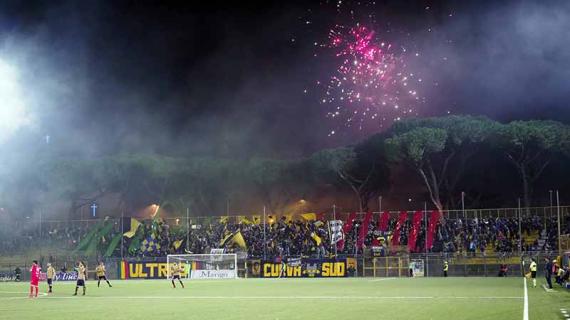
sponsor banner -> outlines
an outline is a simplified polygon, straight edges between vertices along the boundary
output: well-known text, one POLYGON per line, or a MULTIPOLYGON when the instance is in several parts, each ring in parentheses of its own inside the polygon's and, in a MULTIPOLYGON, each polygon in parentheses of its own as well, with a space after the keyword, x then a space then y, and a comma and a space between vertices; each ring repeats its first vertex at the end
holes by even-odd
MULTIPOLYGON (((77 279, 77 273, 76 271, 68 272, 57 271, 55 274, 54 279, 56 281, 76 281, 77 279)), ((46 281, 47 279, 47 273, 45 272, 40 272, 40 275, 39 280, 42 281, 46 281)))
POLYGON ((78 276, 77 272, 73 271, 74 272, 65 272, 59 271, 55 273, 55 275, 54 280, 59 281, 76 281, 78 276))
MULTIPOLYGON (((301 263, 298 265, 283 264, 271 262, 263 262, 261 269, 261 278, 275 278, 279 277, 286 278, 305 278, 328 277, 345 277, 349 276, 348 267, 348 259, 341 259, 337 260, 333 259, 301 259, 301 263)), ((350 262, 355 263, 355 260, 350 262)))
POLYGON ((236 275, 235 270, 195 270, 190 272, 190 278, 193 279, 231 279, 236 278, 236 275))
POLYGON ((0 271, 0 282, 5 282, 14 281, 16 280, 16 276, 15 273, 10 272, 8 273, 1 273, 0 271))
MULTIPOLYGON (((154 261, 150 262, 140 261, 124 261, 120 265, 119 271, 122 279, 166 279, 168 274, 168 267, 167 262, 163 260, 164 261, 154 261)), ((187 269, 183 267, 183 271, 181 273, 181 277, 186 277, 187 269)))

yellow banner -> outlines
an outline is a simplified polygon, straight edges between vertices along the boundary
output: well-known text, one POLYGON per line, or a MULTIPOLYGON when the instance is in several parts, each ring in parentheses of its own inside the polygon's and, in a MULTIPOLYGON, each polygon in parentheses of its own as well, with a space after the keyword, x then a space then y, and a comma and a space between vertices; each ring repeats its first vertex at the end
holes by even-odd
POLYGON ((316 219, 316 213, 305 213, 301 214, 301 216, 304 220, 309 221, 315 221, 316 219))

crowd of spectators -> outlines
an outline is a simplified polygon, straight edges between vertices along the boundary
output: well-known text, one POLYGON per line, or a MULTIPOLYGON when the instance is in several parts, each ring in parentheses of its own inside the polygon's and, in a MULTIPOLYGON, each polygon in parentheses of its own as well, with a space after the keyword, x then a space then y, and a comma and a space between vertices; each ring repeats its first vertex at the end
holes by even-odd
POLYGON ((10 230, 0 233, 0 253, 8 255, 22 253, 23 250, 34 250, 41 246, 46 247, 50 247, 55 246, 63 249, 67 249, 76 247, 81 239, 90 229, 90 225, 84 224, 78 224, 72 225, 65 223, 58 223, 54 225, 46 225, 42 228, 37 228, 15 227, 10 230))
POLYGON ((446 223, 439 225, 433 251, 449 252, 470 255, 476 255, 476 253, 486 254, 489 249, 502 254, 509 254, 519 250, 519 243, 520 241, 522 251, 544 251, 550 249, 548 240, 544 245, 540 246, 538 240, 541 238, 544 227, 544 221, 537 217, 521 219, 520 230, 521 239, 519 236, 519 221, 515 218, 492 218, 447 220, 446 223), (533 234, 535 239, 532 243, 525 243, 525 238, 532 238, 533 234))
MULTIPOLYGON (((185 226, 164 222, 145 221, 139 229, 137 237, 125 238, 113 252, 113 256, 163 256, 167 254, 194 253, 209 253, 211 249, 220 247, 223 239, 230 234, 241 233, 247 248, 241 248, 231 241, 225 245, 227 251, 246 251, 249 257, 301 256, 323 257, 335 254, 359 254, 373 246, 382 247, 384 253, 391 254, 392 233, 396 225, 396 219, 390 219, 388 232, 380 232, 377 228, 377 222, 372 219, 361 248, 356 248, 357 238, 362 222, 358 219, 354 221, 353 227, 344 237, 344 243, 341 247, 331 245, 327 221, 308 221, 302 220, 288 221, 283 217, 265 225, 247 223, 234 223, 216 221, 200 225, 192 225, 188 233, 185 226)), ((537 251, 548 252, 556 248, 557 236, 557 220, 533 217, 521 219, 520 229, 523 239, 519 238, 519 219, 510 218, 448 219, 438 224, 434 239, 433 247, 428 251, 465 255, 486 255, 490 249, 498 254, 507 255, 518 252, 520 244, 523 251, 537 251), (535 239, 531 243, 524 239, 535 239)), ((16 236, 1 237, 0 252, 7 255, 18 253, 24 248, 42 246, 56 246, 67 251, 75 249, 94 224, 72 224, 46 225, 41 233, 37 230, 30 230, 16 236)), ((401 228, 399 243, 401 247, 406 247, 413 224, 408 220, 401 228)), ((425 224, 423 220, 418 232, 415 252, 425 252, 425 224)), ((117 222, 115 227, 102 240, 97 254, 101 254, 113 238, 121 231, 117 222)))
MULTIPOLYGON (((198 226, 190 231, 187 244, 185 230, 168 233, 168 237, 161 240, 163 244, 160 251, 152 255, 163 255, 169 253, 209 253, 212 248, 218 248, 226 235, 240 232, 246 243, 248 256, 253 257, 296 256, 323 257, 335 254, 360 254, 365 250, 375 246, 382 247, 382 252, 390 252, 393 231, 397 223, 396 219, 390 219, 388 232, 378 232, 377 221, 371 220, 362 248, 356 248, 357 239, 362 221, 357 219, 352 228, 344 237, 344 245, 331 246, 329 231, 326 221, 287 221, 284 217, 264 226, 260 224, 214 223, 198 226), (182 244, 176 248, 172 244, 179 240, 182 244)), ((519 239, 519 224, 516 218, 449 219, 438 224, 434 239, 433 247, 427 251, 434 253, 446 253, 470 256, 485 255, 490 251, 502 255, 510 255, 519 251, 519 240, 523 252, 551 252, 555 247, 557 240, 556 220, 546 220, 536 217, 522 219, 520 230, 523 238, 519 239), (524 240, 533 239, 532 243, 524 240)), ((400 247, 407 247, 409 235, 412 229, 412 223, 408 220, 401 227, 399 242, 400 247)), ((415 252, 425 252, 425 228, 421 227, 418 231, 415 252)), ((228 252, 245 251, 231 243, 225 247, 228 252)), ((426 226, 423 220, 420 226, 426 226)), ((134 254, 145 254, 140 252, 134 254)))

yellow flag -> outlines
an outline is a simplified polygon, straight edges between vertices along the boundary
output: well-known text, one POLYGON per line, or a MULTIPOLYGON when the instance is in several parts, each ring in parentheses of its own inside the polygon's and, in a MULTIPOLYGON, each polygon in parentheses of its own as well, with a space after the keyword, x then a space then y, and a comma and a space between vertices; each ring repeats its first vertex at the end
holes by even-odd
POLYGON ((247 249, 247 246, 243 237, 240 230, 232 237, 231 242, 237 244, 240 248, 245 249, 247 249))
POLYGON ((224 236, 220 242, 220 245, 218 246, 223 247, 226 243, 227 242, 231 239, 233 235, 232 233, 229 233, 225 236, 224 236))
POLYGON ((253 222, 246 217, 244 216, 240 216, 239 218, 239 222, 242 224, 253 224, 253 222))
POLYGON ((229 216, 221 216, 219 220, 220 223, 225 224, 228 222, 229 218, 229 216))
POLYGON ((321 246, 320 245, 322 241, 322 240, 317 234, 313 232, 312 234, 311 232, 311 236, 312 238, 315 242, 317 246, 321 246))
POLYGON ((302 214, 301 215, 301 216, 304 220, 309 221, 315 221, 316 219, 316 214, 314 213, 304 213, 302 214))
POLYGON ((285 222, 289 222, 293 220, 293 215, 291 214, 284 214, 283 217, 285 217, 285 222))
POLYGON ((259 215, 255 215, 251 218, 253 219, 253 223, 256 224, 260 224, 261 222, 261 216, 259 215))
POLYGON ((181 244, 182 244, 183 240, 177 240, 173 242, 173 245, 175 249, 176 249, 180 248, 181 244))
POLYGON ((132 217, 130 223, 131 225, 130 230, 124 233, 123 235, 128 238, 132 238, 136 233, 137 230, 141 223, 137 220, 133 218, 132 217))

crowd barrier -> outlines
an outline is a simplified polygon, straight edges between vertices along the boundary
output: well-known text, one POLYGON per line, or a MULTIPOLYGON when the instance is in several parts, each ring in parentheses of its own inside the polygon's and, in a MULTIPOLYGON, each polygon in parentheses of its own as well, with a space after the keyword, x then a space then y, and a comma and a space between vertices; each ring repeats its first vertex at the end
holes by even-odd
MULTIPOLYGON (((237 271, 240 278, 322 278, 359 277, 408 277, 410 268, 415 267, 415 276, 438 277, 443 276, 443 265, 447 261, 449 266, 448 275, 464 277, 497 277, 502 266, 508 269, 507 276, 520 276, 528 266, 528 261, 532 256, 538 262, 539 270, 543 270, 545 258, 551 260, 561 256, 561 263, 566 266, 570 264, 570 252, 558 254, 554 252, 548 253, 537 253, 527 253, 522 257, 518 255, 507 256, 503 255, 485 256, 480 255, 476 256, 429 254, 417 254, 398 256, 375 257, 351 256, 334 259, 289 258, 286 264, 268 260, 258 259, 238 259, 237 271), (523 266, 522 261, 527 263, 523 266)), ((166 257, 144 258, 130 260, 106 259, 107 275, 110 279, 166 279, 168 272, 166 257)), ((8 267, 0 266, 0 281, 15 281, 15 267, 21 268, 21 281, 29 281, 29 264, 23 263, 8 267)), ((74 271, 63 272, 59 270, 56 274, 56 281, 75 281, 77 276, 74 271)), ((96 279, 95 272, 96 261, 85 260, 88 267, 88 279, 96 279)), ((208 274, 204 277, 232 278, 235 276, 208 274)), ((70 259, 66 264, 71 266, 76 259, 70 259)), ((64 264, 55 263, 56 270, 64 264)), ((182 270, 182 277, 186 277, 186 270, 182 270)))

